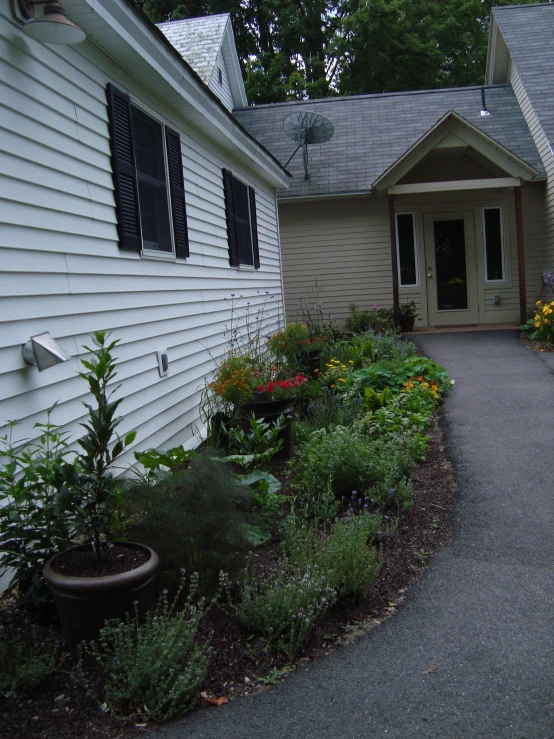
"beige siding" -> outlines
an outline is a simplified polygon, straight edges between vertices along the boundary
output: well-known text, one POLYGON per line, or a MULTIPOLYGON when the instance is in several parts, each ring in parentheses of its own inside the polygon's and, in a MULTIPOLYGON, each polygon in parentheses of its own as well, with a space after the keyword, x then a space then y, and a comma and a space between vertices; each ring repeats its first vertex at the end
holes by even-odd
POLYGON ((342 320, 348 316, 348 307, 352 302, 364 309, 375 305, 391 307, 392 303, 392 282, 390 264, 390 245, 388 216, 384 199, 367 198, 324 199, 320 201, 297 203, 280 203, 279 208, 285 301, 288 321, 298 318, 298 306, 302 296, 316 296, 321 301, 324 312, 332 315, 333 319, 342 320))
POLYGON ((551 144, 548 140, 545 133, 540 124, 513 60, 510 64, 510 82, 540 155, 547 174, 547 181, 544 191, 544 269, 554 269, 554 156, 551 144))
POLYGON ((274 190, 221 150, 87 42, 78 47, 46 46, 25 38, 1 5, 0 20, 0 427, 9 419, 21 419, 20 437, 32 436, 34 422, 43 419, 45 410, 59 400, 53 420, 76 436, 83 416, 84 384, 76 375, 83 346, 92 330, 107 329, 120 339, 118 375, 122 397, 123 431, 138 430, 135 448, 193 442, 193 427, 201 425, 198 408, 200 390, 213 365, 212 357, 224 351, 224 332, 230 321, 230 296, 256 310, 266 295, 271 295, 270 325, 279 326, 281 282, 274 190), (108 81, 129 92, 140 106, 181 132, 191 257, 173 262, 145 259, 118 250, 105 91, 108 81), (228 167, 256 190, 261 270, 229 268, 221 167, 228 167), (42 373, 23 364, 20 346, 32 335, 48 330, 74 359, 42 373), (155 351, 169 350, 170 377, 159 378, 155 351))
MULTIPOLYGON (((286 308, 288 321, 298 318, 298 306, 301 296, 317 296, 326 311, 339 320, 347 317, 349 304, 354 303, 363 308, 392 305, 392 287, 388 206, 385 197, 326 199, 310 202, 280 203, 279 208, 286 308)), ((399 196, 395 198, 395 212, 413 212, 416 216, 419 287, 399 287, 400 303, 415 300, 420 318, 415 327, 428 325, 425 263, 424 214, 454 214, 469 211, 473 213, 476 256, 478 269, 476 274, 480 323, 518 322, 519 318, 519 292, 515 209, 513 189, 500 189, 493 190, 471 191, 399 196), (503 210, 506 265, 506 281, 497 283, 486 283, 484 277, 484 254, 482 212, 483 206, 502 206, 503 210), (494 305, 494 295, 500 295, 500 305, 494 305)), ((528 304, 531 308, 540 287, 540 274, 543 268, 542 211, 544 183, 523 185, 523 206, 528 304)))

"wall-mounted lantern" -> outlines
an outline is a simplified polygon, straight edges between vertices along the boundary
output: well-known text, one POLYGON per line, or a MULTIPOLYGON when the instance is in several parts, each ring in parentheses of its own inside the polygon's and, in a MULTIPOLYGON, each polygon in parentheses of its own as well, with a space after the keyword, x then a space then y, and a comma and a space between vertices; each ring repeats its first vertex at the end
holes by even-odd
POLYGON ((74 44, 84 41, 86 37, 84 31, 67 18, 65 10, 60 2, 52 2, 48 0, 12 0, 25 24, 22 30, 25 35, 38 41, 53 44, 74 44), (35 19, 35 5, 44 5, 43 15, 35 19))
POLYGON ((22 346, 22 356, 26 363, 30 365, 37 365, 39 373, 50 367, 70 360, 71 356, 65 352, 59 344, 50 336, 49 331, 41 334, 34 336, 22 346))

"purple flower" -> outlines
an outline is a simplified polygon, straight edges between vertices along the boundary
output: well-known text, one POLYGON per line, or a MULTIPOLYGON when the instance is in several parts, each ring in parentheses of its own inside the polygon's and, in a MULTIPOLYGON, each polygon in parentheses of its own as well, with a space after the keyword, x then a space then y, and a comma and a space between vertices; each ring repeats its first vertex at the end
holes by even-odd
POLYGON ((390 495, 394 495, 395 494, 395 490, 396 489, 392 488, 388 490, 390 495))
POLYGON ((367 503, 365 505, 364 503, 364 508, 366 511, 369 507, 367 503))

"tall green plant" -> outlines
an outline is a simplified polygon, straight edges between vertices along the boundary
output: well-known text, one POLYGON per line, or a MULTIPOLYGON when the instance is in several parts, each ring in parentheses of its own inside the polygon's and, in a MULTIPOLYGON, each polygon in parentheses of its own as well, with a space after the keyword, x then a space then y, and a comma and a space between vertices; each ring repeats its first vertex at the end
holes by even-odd
POLYGON ((78 442, 82 450, 73 463, 64 465, 65 484, 62 493, 62 500, 67 503, 74 517, 73 533, 92 542, 97 556, 101 557, 103 540, 111 540, 120 528, 118 512, 121 502, 121 483, 110 469, 114 462, 134 439, 137 432, 130 432, 122 440, 115 431, 122 419, 115 414, 123 398, 111 400, 116 388, 108 391, 108 384, 116 377, 115 362, 112 352, 119 340, 110 341, 106 332, 98 331, 91 336, 96 349, 83 347, 93 354, 89 360, 82 360, 82 364, 90 373, 79 372, 79 376, 86 380, 96 405, 84 404, 89 413, 88 422, 80 424, 88 431, 78 442), (110 450, 114 435, 117 440, 110 450))
POLYGON ((46 615, 52 606, 50 590, 42 578, 42 570, 46 562, 56 553, 68 545, 70 538, 69 526, 60 506, 58 495, 60 484, 58 472, 68 452, 66 437, 50 420, 54 407, 48 410, 46 423, 36 423, 33 428, 41 430, 37 442, 23 441, 16 445, 13 440, 13 431, 18 424, 15 420, 8 423, 8 432, 0 438, 0 456, 4 460, 0 467, 0 570, 12 570, 13 574, 8 585, 9 589, 18 588, 18 604, 32 620, 46 615))

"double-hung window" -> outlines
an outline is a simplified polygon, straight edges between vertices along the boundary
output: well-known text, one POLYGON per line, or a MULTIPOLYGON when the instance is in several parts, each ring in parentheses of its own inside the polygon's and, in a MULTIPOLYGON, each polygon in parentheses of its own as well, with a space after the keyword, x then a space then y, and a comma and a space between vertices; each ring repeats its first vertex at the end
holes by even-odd
POLYGON ((255 191, 252 187, 248 186, 226 169, 223 169, 223 180, 224 190, 230 265, 234 267, 253 267, 258 269, 260 265, 257 224, 255 191))
POLYGON ((107 90, 113 174, 120 249, 148 255, 185 258, 189 256, 189 250, 181 147, 179 134, 157 120, 132 103, 128 96, 109 83, 107 90))
POLYGON ((503 239, 502 206, 483 207, 483 235, 485 255, 485 282, 505 282, 505 260, 503 239))

